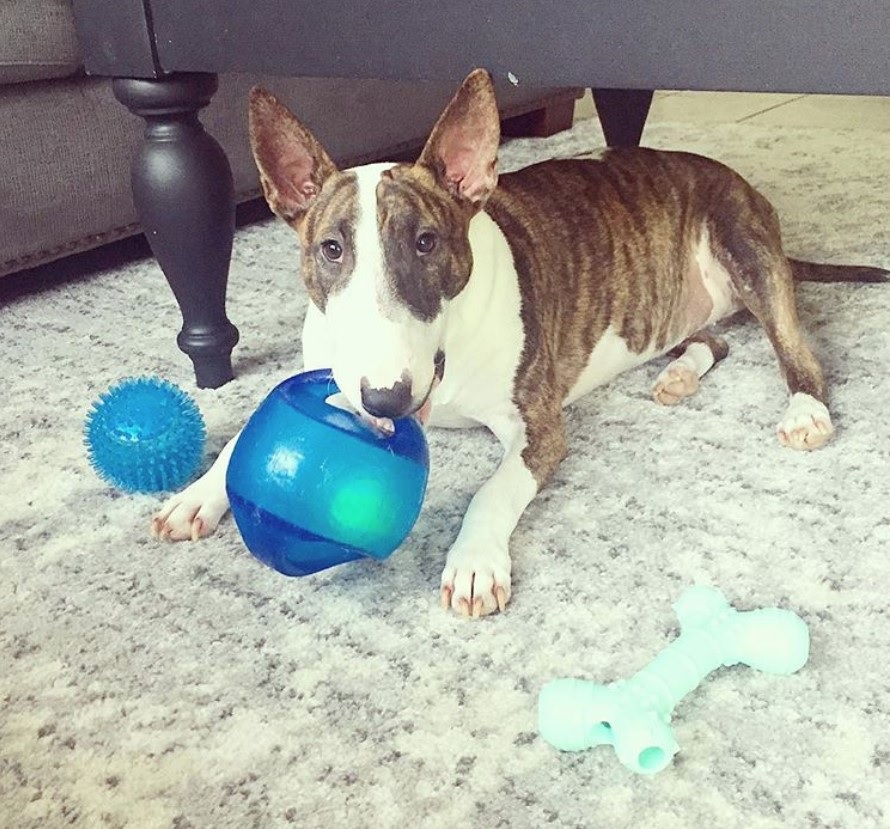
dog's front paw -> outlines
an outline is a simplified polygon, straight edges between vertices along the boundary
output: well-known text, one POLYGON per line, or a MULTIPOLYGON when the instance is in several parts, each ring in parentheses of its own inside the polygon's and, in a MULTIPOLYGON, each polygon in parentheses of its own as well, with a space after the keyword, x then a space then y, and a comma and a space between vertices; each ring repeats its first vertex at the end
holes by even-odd
POLYGON ((484 545, 466 544, 456 544, 448 555, 441 583, 441 597, 443 608, 451 608, 465 617, 480 617, 504 609, 511 596, 511 564, 508 549, 499 549, 489 543, 484 545))
POLYGON ((208 487, 203 481, 199 481, 167 500, 160 510, 153 518, 151 524, 151 534, 154 538, 171 541, 198 540, 213 533, 229 506, 224 489, 221 495, 217 487, 208 487))
POLYGON ((778 438, 782 445, 797 449, 806 450, 818 448, 830 438, 834 431, 828 410, 824 404, 810 395, 798 392, 792 396, 791 401, 782 420, 777 427, 778 438))

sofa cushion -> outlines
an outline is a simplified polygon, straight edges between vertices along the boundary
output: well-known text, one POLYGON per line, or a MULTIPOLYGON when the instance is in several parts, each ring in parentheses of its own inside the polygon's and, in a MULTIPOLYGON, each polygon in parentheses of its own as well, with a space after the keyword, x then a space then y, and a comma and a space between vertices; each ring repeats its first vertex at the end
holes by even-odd
POLYGON ((70 0, 0 0, 0 83, 12 83, 70 76, 77 71, 82 63, 77 42, 70 0))

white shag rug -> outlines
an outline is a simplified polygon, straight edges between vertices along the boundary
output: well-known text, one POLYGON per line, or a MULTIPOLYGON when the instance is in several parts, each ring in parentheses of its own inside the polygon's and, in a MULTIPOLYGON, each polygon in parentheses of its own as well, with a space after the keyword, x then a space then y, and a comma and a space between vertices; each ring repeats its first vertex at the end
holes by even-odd
MULTIPOLYGON (((425 509, 406 545, 384 563, 358 562, 305 579, 286 579, 250 557, 229 519, 214 538, 193 546, 167 546, 148 539, 148 520, 159 499, 113 493, 91 473, 81 443, 82 419, 95 396, 123 376, 156 372, 193 392, 209 425, 209 453, 216 453, 272 386, 300 368, 299 333, 306 298, 298 282, 296 240, 282 224, 265 223, 238 232, 230 283, 230 316, 241 329, 236 381, 217 391, 194 391, 190 366, 174 345, 179 315, 157 266, 149 260, 19 299, 0 309, 4 393, 0 405, 0 825, 17 829, 69 827, 178 829, 378 827, 586 827, 864 828, 890 825, 890 563, 890 495, 887 374, 890 363, 890 286, 803 286, 801 316, 828 374, 837 435, 829 446, 809 455, 781 449, 773 433, 786 397, 771 348, 753 321, 729 330, 730 356, 682 406, 661 409, 649 395, 662 362, 627 374, 570 410, 571 453, 553 483, 531 506, 514 536, 514 599, 504 614, 471 623, 439 609, 440 566, 471 495, 498 462, 497 445, 485 432, 431 432, 432 471, 425 509), (810 662, 794 677, 767 676, 745 668, 721 669, 677 707, 673 725, 682 750, 670 768, 649 779, 630 774, 607 748, 560 755, 536 735, 536 697, 544 681, 561 675, 611 681, 640 669, 677 634, 671 605, 685 585, 717 584, 739 609, 778 605, 800 612, 812 634, 810 662)), ((890 265, 890 143, 878 132, 661 124, 647 129, 644 144, 706 153, 738 168, 773 200, 783 217, 788 250, 802 258, 890 265)), ((601 145, 598 125, 588 121, 551 140, 516 142, 502 154, 509 167, 601 145)))

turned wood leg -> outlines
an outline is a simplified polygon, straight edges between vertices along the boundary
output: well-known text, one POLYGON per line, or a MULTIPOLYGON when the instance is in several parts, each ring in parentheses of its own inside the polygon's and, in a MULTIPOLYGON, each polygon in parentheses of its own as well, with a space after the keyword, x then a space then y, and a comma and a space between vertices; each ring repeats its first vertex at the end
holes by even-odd
POLYGON ((219 86, 216 74, 174 74, 160 80, 114 79, 113 86, 117 99, 145 121, 145 139, 134 156, 131 179, 134 201, 147 238, 175 296, 182 314, 183 326, 177 340, 180 348, 192 359, 198 387, 217 388, 232 379, 231 353, 238 340, 238 331, 226 316, 225 301, 235 222, 234 186, 230 166, 222 148, 202 127, 197 112, 208 104, 219 86))
POLYGON ((596 89, 592 88, 592 93, 605 138, 608 146, 638 146, 640 141, 653 96, 653 90, 596 89))

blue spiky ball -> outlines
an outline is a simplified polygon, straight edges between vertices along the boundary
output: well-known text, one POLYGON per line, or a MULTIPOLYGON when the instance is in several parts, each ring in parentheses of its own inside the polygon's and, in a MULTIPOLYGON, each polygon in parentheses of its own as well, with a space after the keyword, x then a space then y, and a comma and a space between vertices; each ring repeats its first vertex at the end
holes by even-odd
POLYGON ((84 437, 90 463, 99 475, 110 484, 124 491, 151 493, 176 489, 188 483, 197 473, 203 456, 206 433, 203 419, 194 400, 174 384, 155 377, 137 377, 124 379, 111 387, 96 400, 86 418, 84 437))

